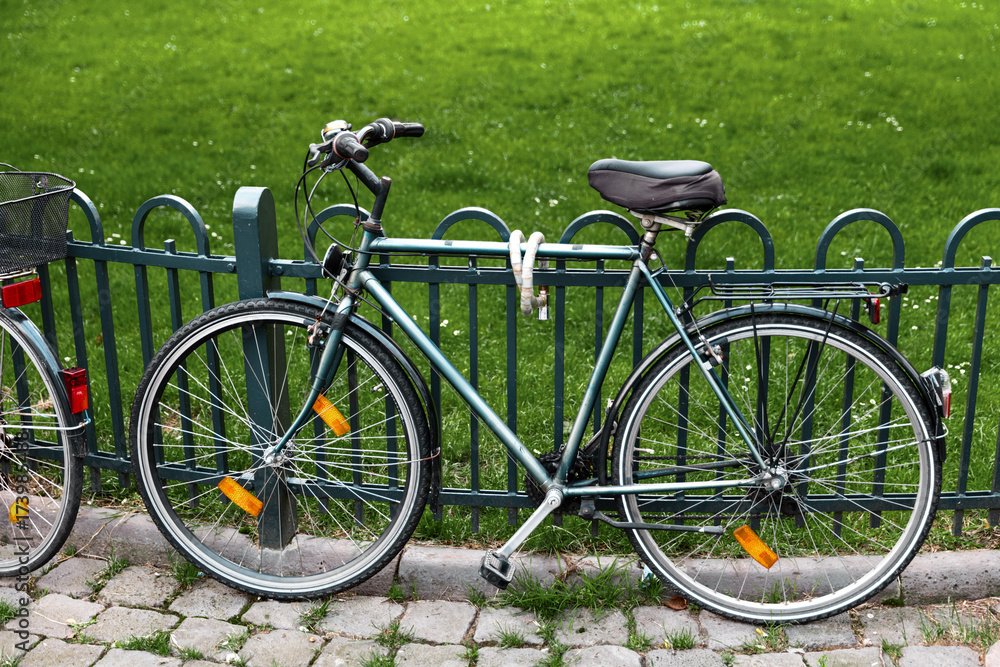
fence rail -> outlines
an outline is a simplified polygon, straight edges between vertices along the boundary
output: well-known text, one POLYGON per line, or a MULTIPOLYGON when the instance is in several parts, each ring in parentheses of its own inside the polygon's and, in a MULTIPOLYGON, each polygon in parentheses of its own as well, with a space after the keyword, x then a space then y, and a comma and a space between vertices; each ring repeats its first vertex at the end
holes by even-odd
MULTIPOLYGON (((94 490, 102 488, 100 470, 114 471, 123 487, 129 482, 128 411, 139 371, 151 360, 156 348, 153 301, 150 292, 150 271, 164 271, 171 331, 191 317, 181 306, 195 299, 203 312, 216 306, 216 280, 235 275, 240 297, 259 295, 278 286, 282 278, 303 279, 306 293, 317 293, 320 270, 314 262, 278 258, 276 212, 270 192, 263 188, 241 188, 235 197, 233 216, 235 255, 211 254, 209 230, 195 208, 181 198, 165 194, 143 203, 132 220, 131 245, 113 245, 106 239, 98 209, 86 195, 76 190, 72 197, 89 223, 90 241, 77 241, 70 232, 65 270, 76 363, 88 368, 88 341, 100 340, 106 379, 91 392, 108 400, 88 429, 88 465, 94 490), (122 287, 112 288, 109 266, 126 265, 133 267, 140 353, 131 350, 115 329, 115 309, 122 307, 122 287), (175 241, 167 241, 162 249, 146 248, 145 233, 151 212, 170 209, 189 223, 195 252, 178 251, 175 241), (85 321, 79 266, 92 261, 100 321, 85 321), (197 295, 184 297, 181 287, 197 274, 197 295), (134 380, 124 383, 120 368, 131 367, 134 380)), ((952 420, 948 446, 951 475, 946 477, 941 509, 954 511, 953 532, 961 533, 965 510, 986 509, 992 526, 1000 516, 1000 405, 980 405, 980 373, 999 371, 997 362, 984 357, 988 326, 999 318, 988 309, 990 286, 1000 284, 1000 272, 986 256, 978 266, 955 266, 960 247, 970 231, 981 224, 1000 224, 1000 209, 983 209, 967 216, 950 232, 938 267, 906 267, 903 233, 887 216, 874 210, 858 209, 841 214, 826 227, 817 243, 814 266, 808 269, 776 269, 773 239, 762 222, 746 211, 718 211, 697 227, 687 245, 683 269, 666 271, 661 280, 672 283, 689 295, 699 288, 767 282, 795 285, 854 282, 889 282, 938 288, 933 340, 925 349, 902 349, 907 356, 926 356, 927 365, 958 366, 967 372, 957 376, 956 396, 964 397, 964 412, 952 420), (731 259, 723 270, 698 270, 698 254, 707 235, 722 225, 748 227, 760 239, 763 262, 760 270, 737 270, 731 259), (859 221, 882 227, 892 244, 892 259, 888 268, 867 268, 859 258, 852 269, 830 269, 829 253, 837 234, 859 221), (948 337, 957 290, 973 289, 975 309, 970 337, 956 341, 948 337), (985 457, 991 459, 989 480, 970 476, 970 460, 985 457)), ((435 343, 441 343, 445 311, 453 311, 454 290, 465 286, 463 323, 468 327, 468 376, 474 386, 479 386, 484 376, 505 378, 506 420, 516 432, 519 411, 518 352, 518 294, 508 266, 482 266, 474 256, 463 266, 447 265, 431 254, 423 264, 395 262, 383 255, 372 269, 387 286, 413 284, 427 286, 427 327, 435 343), (482 290, 502 290, 506 349, 500 368, 483 368, 482 290)), ((585 288, 593 291, 593 354, 598 354, 604 335, 606 290, 623 286, 628 272, 598 262, 584 269, 560 261, 552 269, 536 271, 536 283, 553 287, 554 319, 551 369, 553 428, 545 446, 557 449, 562 443, 567 404, 576 394, 566 390, 568 346, 574 344, 567 332, 567 289, 585 288)), ((531 506, 531 501, 519 490, 518 468, 512 460, 484 461, 483 434, 473 418, 465 429, 451 428, 444 433, 451 448, 468 449, 469 473, 466 488, 443 488, 440 504, 472 507, 473 530, 478 530, 478 507, 507 507, 513 523, 517 509, 531 506), (503 488, 481 488, 482 466, 507 466, 503 488)), ((599 224, 627 245, 639 241, 633 223, 618 214, 597 210, 575 219, 557 241, 571 244, 583 230, 599 224)), ((430 237, 443 240, 457 223, 481 225, 500 241, 507 241, 511 230, 495 213, 471 207, 446 216, 430 237)), ((625 365, 636 364, 661 336, 647 330, 642 293, 636 302, 630 343, 622 343, 625 365)), ((48 266, 39 269, 46 296, 41 305, 42 328, 53 345, 59 341, 48 266)), ((892 298, 883 335, 898 345, 906 299, 892 298)), ((355 207, 340 205, 319 213, 319 221, 355 214, 355 207)), ((442 383, 432 374, 430 385, 435 404, 442 405, 442 383)), ((592 427, 600 427, 602 400, 596 402, 592 427)), ((381 326, 391 333, 393 324, 385 317, 381 326)))

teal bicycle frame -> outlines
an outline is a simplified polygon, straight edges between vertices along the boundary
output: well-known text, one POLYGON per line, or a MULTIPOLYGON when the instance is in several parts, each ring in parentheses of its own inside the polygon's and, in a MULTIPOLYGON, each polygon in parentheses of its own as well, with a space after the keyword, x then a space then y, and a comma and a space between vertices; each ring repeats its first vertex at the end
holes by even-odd
POLYGON ((353 294, 365 291, 416 345, 440 374, 451 384, 477 417, 493 431, 509 452, 544 490, 558 489, 563 496, 574 497, 671 492, 709 488, 751 487, 762 484, 762 477, 728 481, 686 482, 616 486, 594 484, 590 481, 566 485, 569 471, 583 442, 588 421, 642 280, 650 286, 687 349, 699 362, 697 366, 718 398, 754 460, 763 471, 767 469, 746 420, 707 358, 688 334, 666 292, 657 279, 662 270, 651 273, 648 262, 658 229, 647 231, 640 246, 618 246, 563 244, 540 244, 537 257, 561 260, 632 260, 632 267, 580 405, 555 475, 551 476, 522 442, 399 304, 368 268, 371 255, 382 253, 430 254, 448 256, 475 255, 502 258, 509 255, 509 244, 496 242, 390 239, 381 235, 381 226, 374 214, 365 225, 356 260, 346 281, 347 293, 337 304, 334 328, 327 337, 310 393, 292 424, 281 439, 264 453, 265 460, 272 460, 313 415, 312 405, 334 375, 343 355, 343 346, 339 345, 344 325, 359 301, 353 294))

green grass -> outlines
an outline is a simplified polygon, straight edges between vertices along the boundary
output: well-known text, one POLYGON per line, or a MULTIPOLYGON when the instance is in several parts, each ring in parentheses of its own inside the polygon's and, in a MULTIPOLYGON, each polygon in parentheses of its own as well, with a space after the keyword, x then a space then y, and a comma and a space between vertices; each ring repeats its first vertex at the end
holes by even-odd
POLYGON ((200 570, 194 564, 182 557, 171 554, 170 557, 171 567, 174 578, 179 582, 182 591, 195 583, 199 578, 203 576, 200 570))
POLYGON ((16 616, 19 611, 19 607, 13 605, 5 599, 0 599, 0 626, 6 625, 6 623, 16 617, 16 616))
POLYGON ((558 578, 548 584, 543 583, 529 574, 520 573, 515 576, 515 585, 505 591, 500 599, 503 604, 516 607, 533 612, 540 621, 552 621, 568 610, 583 607, 600 613, 616 609, 628 611, 641 604, 652 602, 641 588, 630 586, 623 567, 609 567, 592 574, 584 575, 574 579, 558 578))
POLYGON ((117 642, 114 646, 127 650, 147 651, 162 656, 169 656, 171 652, 170 636, 170 632, 161 630, 149 635, 141 637, 133 636, 123 641, 117 642))
POLYGON ((322 601, 313 603, 306 611, 301 614, 299 622, 311 632, 322 634, 321 630, 317 626, 327 615, 332 598, 327 598, 322 601))
MULTIPOLYGON (((556 239, 576 216, 591 209, 613 208, 586 185, 586 167, 598 158, 710 160, 724 177, 730 205, 751 211, 766 224, 775 241, 779 268, 812 266, 818 234, 835 215, 854 206, 881 209, 903 228, 907 266, 933 266, 952 227, 970 211, 997 205, 1000 177, 988 148, 996 143, 998 11, 971 3, 712 2, 608 3, 425 3, 411 7, 386 2, 306 7, 290 3, 257 8, 216 1, 180 8, 163 0, 135 4, 113 0, 79 7, 46 1, 3 13, 0 19, 0 88, 9 92, 0 111, 0 159, 25 169, 53 170, 73 177, 98 206, 109 245, 130 244, 133 214, 146 199, 166 192, 190 200, 208 224, 212 252, 232 254, 231 207, 240 185, 268 185, 275 196, 282 256, 302 256, 290 206, 302 156, 325 122, 339 116, 360 125, 379 116, 422 121, 428 134, 375 150, 369 165, 395 179, 384 221, 389 235, 428 237, 445 214, 469 204, 490 208, 512 227, 556 239)), ((519 431, 531 449, 547 450, 557 427, 553 414, 551 357, 519 364, 517 415, 519 431)), ((504 290, 481 288, 480 293, 480 382, 486 398, 505 417, 504 290)), ((132 266, 109 266, 125 410, 142 373, 132 266)), ((114 451, 104 364, 92 263, 80 262, 88 360, 101 450, 114 451)), ((988 361, 982 371, 968 489, 990 489, 1000 399, 1000 368, 988 361)), ((567 358, 588 361, 568 365, 566 419, 571 421, 592 357, 593 289, 568 293, 567 358)), ((442 525, 425 516, 416 537, 451 544, 494 544, 511 534, 506 510, 479 511, 480 533, 470 529, 470 509, 447 507, 442 525)), ((472 480, 468 414, 460 399, 444 394, 444 486, 466 487, 472 480)), ((594 539, 583 522, 567 518, 564 529, 538 530, 526 548, 547 552, 630 551, 621 534, 603 525, 594 539)), ((921 288, 906 296, 899 344, 920 369, 929 365, 935 290, 921 288)), ((886 235, 859 224, 836 237, 830 263, 846 267, 859 255, 871 266, 886 266, 892 258, 886 235)), ((700 252, 699 266, 716 269, 731 255, 739 268, 760 266, 761 244, 742 229, 712 234, 700 252)), ((464 373, 468 368, 465 288, 443 286, 444 349, 464 373)), ((946 362, 956 368, 968 362, 975 290, 955 290, 946 362)), ((176 214, 157 211, 146 222, 145 244, 155 249, 174 237, 180 250, 193 250, 189 224, 176 214)), ((958 264, 975 266, 1000 243, 1000 226, 992 222, 973 231, 959 249, 958 264)), ((480 451, 482 488, 505 488, 505 452, 491 439, 480 451)), ((517 326, 522 356, 554 347, 553 324, 522 320, 517 326)), ((155 346, 170 332, 164 272, 150 271, 155 346)), ((394 293, 427 327, 426 286, 394 285, 394 293)), ((952 423, 944 490, 957 488, 961 419, 952 423)), ((197 276, 181 276, 185 320, 200 309, 197 276)), ((62 355, 73 349, 68 307, 56 307, 62 355)), ((658 248, 670 266, 682 264, 684 243, 668 235, 658 248)), ((628 353, 613 364, 604 395, 614 390, 631 365, 628 353)), ((218 277, 216 301, 236 298, 235 279, 218 277)), ((576 240, 618 242, 621 234, 593 228, 576 240)), ((648 348, 662 330, 662 319, 647 308, 648 348)), ((489 235, 463 222, 448 237, 489 235)), ((968 380, 958 372, 955 405, 964 405, 968 380)), ((70 222, 78 239, 91 238, 78 213, 70 222)), ((996 359, 1000 338, 989 336, 984 358, 996 359)), ((330 186, 327 202, 348 200, 346 191, 330 186)), ((102 472, 105 489, 117 488, 116 474, 102 472)), ((987 323, 999 323, 994 299, 987 323)), ((931 536, 946 542, 947 527, 931 536)))

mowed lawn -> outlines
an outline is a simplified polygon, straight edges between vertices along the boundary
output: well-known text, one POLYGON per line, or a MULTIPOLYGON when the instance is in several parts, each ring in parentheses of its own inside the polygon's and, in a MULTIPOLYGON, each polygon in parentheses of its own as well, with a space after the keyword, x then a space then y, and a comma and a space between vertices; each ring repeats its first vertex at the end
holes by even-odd
MULTIPOLYGON (((386 2, 242 3, 228 2, 0 2, 0 160, 25 169, 57 171, 73 178, 98 206, 109 243, 129 245, 134 211, 149 197, 170 192, 191 202, 210 226, 213 253, 232 254, 231 207, 240 185, 268 186, 276 197, 282 254, 302 257, 291 199, 307 144, 318 140, 323 123, 341 117, 359 126, 380 116, 425 123, 427 135, 374 150, 369 165, 395 182, 384 222, 389 235, 428 237, 445 214, 471 204, 493 210, 510 226, 556 239, 574 218, 591 209, 612 208, 587 186, 586 169, 596 159, 699 159, 711 162, 724 178, 730 205, 758 215, 774 236, 779 268, 813 266, 817 238, 830 219, 850 208, 871 207, 886 213, 904 232, 907 266, 932 266, 941 260, 945 238, 960 219, 978 209, 999 205, 1000 9, 969 2, 542 2, 386 2)), ((1000 406, 999 345, 988 338, 970 488, 990 488, 1000 406)), ((135 324, 135 283, 131 266, 118 266, 111 275, 127 404, 143 370, 135 324)), ((936 290, 923 287, 908 295, 900 345, 914 359, 929 360, 936 290)), ((861 224, 840 236, 831 251, 834 265, 846 267, 862 256, 869 266, 886 266, 892 258, 887 236, 861 224)), ((446 400, 446 484, 461 486, 470 479, 466 416, 456 398, 446 400)), ((484 379, 504 373, 503 294, 483 290, 484 379)), ((962 404, 975 293, 956 289, 949 360, 960 380, 955 401, 962 404)), ((716 268, 731 255, 739 268, 760 266, 760 243, 743 233, 719 233, 704 248, 704 268, 716 268)), ((470 537, 465 510, 454 509, 442 528, 426 521, 421 534, 454 541, 499 539, 506 531, 506 513, 484 513, 482 537, 470 537)), ((580 293, 569 335, 581 361, 570 373, 571 395, 590 371, 593 298, 580 293)), ((542 448, 553 431, 551 399, 527 400, 522 392, 519 427, 532 446, 542 448)), ((958 265, 979 266, 983 255, 1000 255, 1000 222, 977 228, 960 247, 958 265)), ((144 239, 151 248, 173 237, 181 250, 194 250, 187 222, 166 213, 150 217, 144 239)), ((550 350, 551 323, 519 322, 521 350, 550 350)), ((95 294, 85 305, 95 385, 103 375, 95 294)), ((502 451, 491 445, 482 485, 502 489, 506 478, 502 451)), ((164 278, 151 274, 160 343, 169 332, 164 278)), ((447 329, 448 353, 463 354, 468 322, 447 329)), ((593 546, 577 535, 556 533, 538 548, 593 546)), ((534 371, 523 361, 523 381, 551 385, 551 359, 534 371)), ((668 264, 680 264, 684 243, 668 235, 660 248, 668 264)), ((351 198, 338 178, 319 194, 328 204, 351 198)), ((462 321, 465 297, 456 289, 444 316, 462 321)), ((426 290, 413 287, 413 312, 426 317, 426 290)), ((62 308, 61 354, 72 349, 66 307, 62 308)), ((107 424, 106 396, 97 388, 95 402, 99 424, 107 424)), ((235 281, 219 280, 218 300, 235 299, 235 281)), ((945 486, 953 489, 959 457, 949 457, 945 486)), ((78 239, 90 239, 78 214, 70 223, 78 239)), ((197 313, 197 294, 192 291, 185 318, 197 313)), ((592 234, 587 241, 620 242, 620 237, 592 234)), ((107 427, 100 430, 102 448, 112 449, 107 427)), ((993 303, 987 320, 994 329, 1000 319, 993 303)), ((488 393, 504 415, 503 393, 488 393)), ((611 383, 627 370, 616 365, 611 383)))

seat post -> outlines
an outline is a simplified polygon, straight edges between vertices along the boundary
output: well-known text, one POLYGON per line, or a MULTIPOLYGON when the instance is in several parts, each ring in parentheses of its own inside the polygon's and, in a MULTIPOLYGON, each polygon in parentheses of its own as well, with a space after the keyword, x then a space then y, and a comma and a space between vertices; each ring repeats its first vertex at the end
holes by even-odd
POLYGON ((642 237, 640 244, 640 257, 643 262, 647 264, 652 254, 656 238, 661 228, 661 223, 652 216, 641 216, 640 223, 645 232, 642 237))

